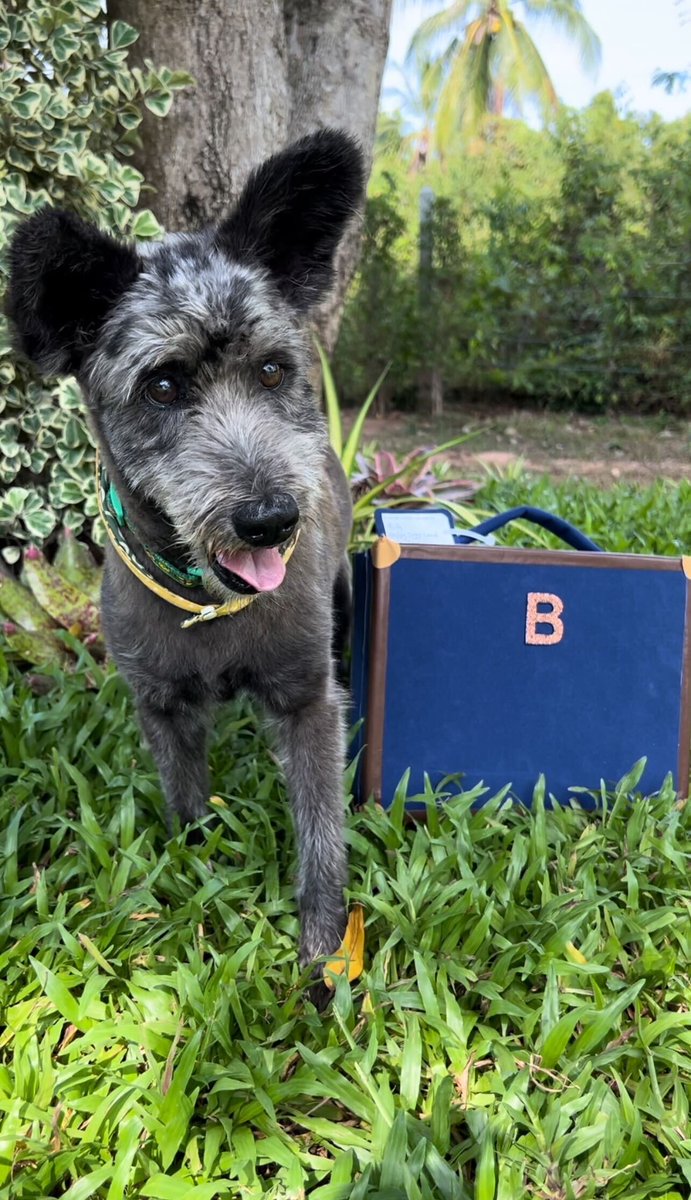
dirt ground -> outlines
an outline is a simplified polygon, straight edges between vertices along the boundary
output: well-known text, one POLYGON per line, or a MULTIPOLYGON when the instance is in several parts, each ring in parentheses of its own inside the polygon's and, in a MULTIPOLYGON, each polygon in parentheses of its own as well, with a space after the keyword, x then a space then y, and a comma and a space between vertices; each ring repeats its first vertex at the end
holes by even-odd
POLYGON ((464 433, 473 435, 467 443, 443 456, 460 467, 465 478, 480 480, 492 469, 505 470, 520 464, 528 471, 560 478, 586 478, 605 487, 622 478, 646 484, 661 477, 676 481, 691 478, 691 419, 661 416, 587 416, 521 409, 495 409, 474 407, 452 409, 438 420, 410 414, 393 413, 384 418, 372 418, 367 422, 364 443, 376 442, 377 448, 390 450, 399 456, 418 448, 435 445, 464 433))

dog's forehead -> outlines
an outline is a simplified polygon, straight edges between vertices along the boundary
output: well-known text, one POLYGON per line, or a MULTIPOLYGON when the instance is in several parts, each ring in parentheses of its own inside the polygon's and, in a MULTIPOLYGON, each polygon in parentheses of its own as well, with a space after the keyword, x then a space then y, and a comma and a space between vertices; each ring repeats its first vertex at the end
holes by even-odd
POLYGON ((270 354, 276 348, 300 350, 304 347, 304 334, 262 270, 230 260, 215 247, 210 236, 174 234, 157 243, 137 247, 142 267, 136 280, 118 302, 106 322, 89 369, 92 384, 106 392, 115 392, 125 400, 143 373, 174 360, 188 363, 193 368, 222 354, 242 358, 270 354))
POLYGON ((138 250, 143 262, 143 269, 130 297, 132 307, 169 317, 176 313, 181 319, 200 324, 211 333, 232 335, 239 327, 262 320, 270 322, 276 314, 276 296, 263 274, 248 266, 232 261, 216 248, 211 239, 203 235, 169 234, 162 242, 139 245, 138 250))

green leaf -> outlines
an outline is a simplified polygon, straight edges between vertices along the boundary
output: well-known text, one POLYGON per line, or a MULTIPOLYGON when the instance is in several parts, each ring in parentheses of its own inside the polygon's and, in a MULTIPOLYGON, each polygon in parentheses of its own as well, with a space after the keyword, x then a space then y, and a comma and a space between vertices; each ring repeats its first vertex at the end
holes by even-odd
POLYGON ((157 116, 162 117, 166 116, 171 107, 173 99, 173 94, 169 90, 152 95, 145 96, 145 104, 148 109, 157 116))
POLYGON ((606 1006, 601 1012, 586 1024, 584 1029, 574 1044, 572 1054, 574 1058, 584 1054, 588 1054, 606 1038, 612 1038, 616 1036, 615 1027, 619 1017, 634 1001, 645 984, 645 980, 641 979, 626 989, 606 1006))
POLYGON ((141 1136, 144 1130, 143 1122, 135 1116, 124 1123, 119 1133, 117 1153, 115 1158, 110 1186, 106 1195, 106 1200, 124 1200, 131 1176, 133 1162, 140 1144, 141 1136))
POLYGON ((53 37, 51 46, 54 57, 57 63, 61 64, 65 62, 80 49, 79 41, 74 35, 67 33, 60 33, 53 37))
POLYGON ((42 540, 48 537, 53 531, 57 524, 57 516, 45 509, 25 514, 23 520, 29 534, 35 539, 42 540))
POLYGON ((398 1112, 391 1127, 387 1140, 381 1166, 381 1187, 385 1190, 405 1187, 405 1166, 407 1155, 407 1134, 406 1117, 403 1112, 398 1112))
POLYGON ((110 26, 110 43, 113 49, 122 49, 134 43, 139 37, 138 31, 128 24, 121 20, 114 20, 110 26))
POLYGON ((475 1189, 474 1194, 475 1200, 494 1200, 496 1189, 496 1170, 494 1146, 488 1123, 481 1138, 480 1154, 478 1159, 475 1180, 475 1189))
POLYGON ((16 98, 13 104, 13 108, 17 116, 25 120, 31 119, 39 112, 43 99, 40 93, 35 89, 27 89, 23 95, 16 98))
POLYGON ((78 1025, 80 1020, 79 1013, 79 1004, 65 985, 51 970, 37 959, 30 957, 31 964, 36 974, 43 991, 63 1018, 73 1024, 78 1025))
POLYGON ((156 1200, 215 1200, 215 1197, 229 1194, 231 1190, 230 1185, 219 1180, 206 1184, 196 1185, 178 1175, 174 1176, 159 1174, 154 1176, 142 1185, 140 1194, 145 1197, 150 1197, 156 1200))
POLYGON ((334 379, 328 359, 320 343, 315 338, 315 343, 321 364, 323 384, 330 443, 336 455, 341 459, 343 451, 343 434, 341 412, 334 379))
POLYGON ((94 1195, 99 1188, 111 1178, 112 1170, 110 1164, 98 1168, 84 1175, 67 1189, 63 1196, 63 1200, 86 1200, 94 1195))
POLYGON ((4 504, 9 511, 15 515, 21 514, 26 505, 26 502, 29 496, 29 492, 27 488, 15 486, 9 489, 6 493, 4 499, 4 504))
POLYGON ((415 1111, 417 1104, 420 1087, 421 1075, 422 1051, 419 1020, 416 1014, 405 1015, 405 1035, 401 1065, 400 1080, 400 1088, 402 1103, 410 1110, 415 1111))
POLYGON ((388 364, 381 373, 367 396, 360 409, 341 454, 341 463, 348 479, 352 476, 354 469, 356 456, 359 449, 366 419, 371 407, 388 372, 391 364, 388 364))
POLYGON ((152 238, 161 236, 163 232, 162 228, 153 214, 150 210, 146 209, 138 212, 133 219, 130 227, 132 235, 139 238, 152 238))
POLYGON ((541 1048, 541 1063, 544 1068, 551 1069, 555 1067, 563 1055, 577 1025, 583 1014, 578 1007, 564 1014, 543 1040, 541 1048))

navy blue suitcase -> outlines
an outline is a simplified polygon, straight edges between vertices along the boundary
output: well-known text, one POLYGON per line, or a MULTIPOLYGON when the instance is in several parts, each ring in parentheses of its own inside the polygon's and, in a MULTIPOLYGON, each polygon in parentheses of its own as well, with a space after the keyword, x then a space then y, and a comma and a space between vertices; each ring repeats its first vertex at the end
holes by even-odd
POLYGON ((381 510, 377 515, 378 538, 371 550, 355 555, 352 687, 360 753, 356 789, 361 803, 371 796, 388 808, 407 769, 409 808, 421 807, 426 775, 434 788, 452 775, 456 791, 484 783, 489 797, 509 783, 513 795, 528 805, 540 774, 557 802, 568 803, 574 786, 598 792, 602 781, 612 786, 643 756, 648 760, 638 788, 645 793, 656 792, 670 771, 681 795, 688 795, 691 723, 691 559, 607 553, 566 522, 540 510, 523 508, 490 519, 464 535, 454 534, 451 516, 435 512, 437 537, 440 519, 449 526, 441 544, 415 543, 416 517, 430 519, 430 511, 381 510), (571 548, 563 551, 504 548, 488 544, 494 531, 518 516, 532 520, 560 536, 571 548), (393 538, 403 517, 405 538, 393 538))

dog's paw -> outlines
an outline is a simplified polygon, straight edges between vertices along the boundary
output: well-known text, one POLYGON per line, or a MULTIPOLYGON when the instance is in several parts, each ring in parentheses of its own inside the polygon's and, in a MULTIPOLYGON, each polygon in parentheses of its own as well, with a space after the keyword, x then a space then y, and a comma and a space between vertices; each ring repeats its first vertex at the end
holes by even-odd
POLYGON ((315 970, 321 975, 324 969, 317 965, 318 961, 337 954, 344 938, 347 925, 347 912, 343 909, 337 912, 309 911, 301 911, 301 930, 299 956, 299 962, 302 969, 315 965, 315 970))
POLYGON ((186 820, 180 820, 180 831, 184 832, 187 846, 202 846, 223 822, 217 809, 208 807, 195 816, 191 816, 186 820))
MULTIPOLYGON (((335 950, 324 952, 324 938, 319 942, 319 951, 310 953, 310 944, 303 934, 300 957, 302 966, 307 966, 318 957, 323 960, 314 966, 313 973, 314 982, 310 988, 310 997, 320 1011, 326 1008, 335 988, 335 977, 344 974, 352 981, 358 978, 362 972, 364 964, 364 914, 361 905, 355 905, 346 921, 345 912, 341 919, 342 933, 335 950)), ((336 939, 336 935, 332 935, 328 941, 333 945, 336 939)))
POLYGON ((327 985, 322 977, 316 978, 310 986, 308 990, 308 996, 310 1000, 314 1005, 318 1012, 324 1012, 328 1007, 334 995, 334 990, 327 985))

